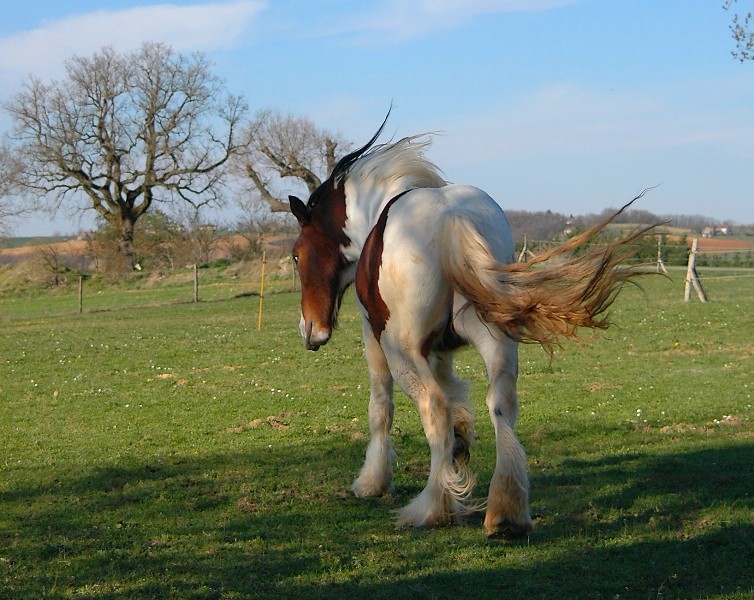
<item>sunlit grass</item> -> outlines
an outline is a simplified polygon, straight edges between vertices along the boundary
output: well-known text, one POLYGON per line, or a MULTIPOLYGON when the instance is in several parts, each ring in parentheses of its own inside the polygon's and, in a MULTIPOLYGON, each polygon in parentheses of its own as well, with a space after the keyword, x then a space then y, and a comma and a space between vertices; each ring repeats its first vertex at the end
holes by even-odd
MULTIPOLYGON (((627 288, 612 311, 614 328, 557 350, 553 359, 536 346, 522 347, 519 434, 529 455, 535 529, 530 539, 513 545, 487 541, 477 518, 466 526, 427 531, 394 530, 391 513, 423 488, 429 455, 415 409, 402 393, 396 396, 395 442, 399 454, 393 493, 380 499, 356 500, 347 490, 362 461, 366 440, 368 382, 353 299, 348 296, 333 341, 317 353, 305 352, 297 331, 298 296, 281 288, 265 297, 263 331, 257 332, 257 296, 190 303, 191 283, 147 291, 100 287, 103 309, 77 311, 74 292, 1 299, 0 317, 0 597, 184 598, 341 597, 746 598, 754 594, 751 572, 754 549, 753 450, 754 278, 707 281, 709 304, 682 302, 682 280, 647 279, 644 292, 627 288), (170 294, 177 292, 190 301, 175 303, 170 294)), ((477 495, 483 496, 494 464, 494 438, 484 405, 485 373, 477 355, 465 349, 457 357, 458 372, 470 382, 479 425, 471 463, 479 475, 477 495)))

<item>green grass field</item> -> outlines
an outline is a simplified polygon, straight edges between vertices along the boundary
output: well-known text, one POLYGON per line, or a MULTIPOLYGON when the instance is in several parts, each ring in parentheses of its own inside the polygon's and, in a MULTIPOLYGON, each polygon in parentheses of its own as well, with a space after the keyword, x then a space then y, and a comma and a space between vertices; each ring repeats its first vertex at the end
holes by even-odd
MULTIPOLYGON (((701 276, 711 302, 683 302, 683 272, 670 281, 648 277, 642 291, 627 288, 612 310, 614 328, 557 351, 552 361, 538 346, 522 347, 519 434, 529 456, 532 508, 536 526, 529 540, 510 544, 486 540, 479 517, 467 525, 430 530, 395 530, 390 514, 423 488, 430 458, 416 412, 406 397, 398 393, 394 437, 399 456, 393 495, 358 501, 347 491, 360 466, 366 444, 368 380, 361 347, 359 319, 349 294, 333 341, 317 353, 305 352, 298 334, 298 294, 281 292, 266 295, 263 330, 257 333, 257 297, 220 300, 255 284, 207 288, 204 302, 189 304, 190 285, 144 289, 100 287, 78 315, 75 289, 0 297, 0 598, 606 598, 753 598, 754 586, 754 277, 744 271, 701 276)), ((494 438, 484 405, 485 373, 475 353, 465 349, 456 358, 460 374, 471 381, 479 438, 472 449, 472 465, 479 476, 476 496, 484 497, 494 462, 494 438)))

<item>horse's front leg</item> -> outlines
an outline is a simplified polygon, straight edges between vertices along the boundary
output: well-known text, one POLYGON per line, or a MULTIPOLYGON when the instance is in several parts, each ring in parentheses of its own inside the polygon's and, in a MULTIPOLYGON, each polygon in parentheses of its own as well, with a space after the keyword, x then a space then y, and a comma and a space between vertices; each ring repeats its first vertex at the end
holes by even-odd
POLYGON ((365 321, 364 330, 365 351, 370 377, 370 395, 368 411, 370 438, 367 448, 365 461, 357 478, 351 486, 352 492, 358 497, 378 496, 388 491, 392 481, 392 464, 395 459, 395 454, 390 435, 394 412, 393 395, 393 380, 384 353, 365 321))
POLYGON ((442 525, 459 519, 469 513, 464 503, 473 489, 474 480, 464 464, 454 460, 455 435, 453 409, 445 393, 434 377, 429 364, 417 349, 416 355, 409 355, 395 349, 383 336, 383 343, 391 369, 396 377, 396 381, 417 406, 431 453, 430 471, 426 488, 406 506, 398 510, 396 524, 400 526, 414 526, 418 527, 442 525))

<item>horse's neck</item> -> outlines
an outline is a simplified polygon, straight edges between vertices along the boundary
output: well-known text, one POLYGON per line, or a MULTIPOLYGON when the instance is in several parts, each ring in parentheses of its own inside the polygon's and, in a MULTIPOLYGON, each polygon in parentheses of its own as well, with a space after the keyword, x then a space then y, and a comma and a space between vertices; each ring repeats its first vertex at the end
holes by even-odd
POLYGON ((346 179, 345 184, 346 210, 346 223, 344 231, 351 241, 350 245, 343 249, 346 258, 351 261, 358 260, 367 237, 387 204, 393 197, 409 188, 406 183, 399 180, 386 185, 382 182, 365 181, 353 182, 346 179))

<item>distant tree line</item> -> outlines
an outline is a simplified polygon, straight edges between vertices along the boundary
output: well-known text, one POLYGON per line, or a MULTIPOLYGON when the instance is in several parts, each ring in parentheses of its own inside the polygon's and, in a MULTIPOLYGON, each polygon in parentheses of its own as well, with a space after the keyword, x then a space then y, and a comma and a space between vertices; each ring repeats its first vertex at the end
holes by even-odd
MULTIPOLYGON (((510 210, 506 211, 511 227, 514 239, 520 242, 525 238, 534 241, 557 241, 583 230, 610 216, 614 209, 605 209, 602 213, 573 216, 568 216, 550 211, 542 211, 534 212, 510 210)), ((692 234, 700 235, 705 227, 712 226, 731 225, 727 222, 721 222, 703 216, 693 215, 658 215, 646 210, 629 209, 615 219, 615 224, 643 224, 662 223, 668 227, 687 230, 692 234)), ((738 235, 754 235, 754 225, 738 226, 732 228, 738 235)))

